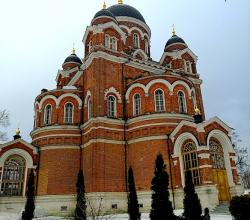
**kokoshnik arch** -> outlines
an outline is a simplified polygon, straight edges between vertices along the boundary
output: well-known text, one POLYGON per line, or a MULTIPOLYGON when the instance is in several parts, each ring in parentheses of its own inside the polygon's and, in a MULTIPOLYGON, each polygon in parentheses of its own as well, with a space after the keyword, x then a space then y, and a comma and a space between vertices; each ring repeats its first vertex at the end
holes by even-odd
POLYGON ((74 50, 65 60, 56 76, 56 88, 49 91, 45 89, 36 97, 34 107, 35 115, 34 128, 31 133, 32 143, 28 143, 21 139, 18 131, 13 141, 0 145, 0 211, 21 209, 23 205, 27 176, 31 169, 36 170, 36 204, 48 214, 68 214, 74 210, 77 174, 80 167, 84 170, 86 192, 90 200, 96 202, 102 197, 105 211, 127 211, 127 171, 130 165, 133 169, 141 211, 149 211, 151 202, 151 193, 150 189, 156 155, 162 152, 170 177, 170 184, 172 199, 176 208, 182 207, 185 170, 191 169, 192 177, 203 206, 214 207, 223 201, 229 201, 231 197, 241 192, 235 162, 236 157, 230 138, 231 128, 217 117, 206 120, 204 110, 201 91, 201 80, 196 68, 197 58, 183 39, 176 35, 175 30, 166 44, 160 61, 153 60, 150 55, 150 43, 151 31, 144 18, 138 10, 120 1, 107 9, 105 3, 103 9, 95 14, 83 37, 84 51, 84 58, 80 59, 74 50))

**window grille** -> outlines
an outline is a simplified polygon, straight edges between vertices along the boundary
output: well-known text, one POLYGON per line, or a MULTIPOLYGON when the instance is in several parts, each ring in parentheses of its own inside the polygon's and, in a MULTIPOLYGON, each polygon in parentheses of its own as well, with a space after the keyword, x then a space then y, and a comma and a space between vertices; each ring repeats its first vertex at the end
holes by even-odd
POLYGON ((44 124, 46 125, 50 125, 51 124, 52 110, 52 106, 51 105, 47 105, 45 108, 44 117, 44 124))
POLYGON ((191 141, 189 141, 185 143, 182 148, 182 152, 184 167, 184 172, 185 174, 187 170, 190 170, 192 175, 192 178, 194 185, 199 185, 200 183, 199 167, 198 162, 198 158, 195 143, 191 141))
POLYGON ((108 117, 110 117, 114 118, 116 115, 116 100, 114 96, 109 96, 108 99, 108 117))
POLYGON ((135 94, 134 97, 134 115, 137 116, 141 114, 141 99, 139 94, 135 94))
POLYGON ((185 96, 183 92, 181 91, 179 91, 178 94, 179 109, 179 112, 182 113, 186 113, 187 109, 186 111, 186 105, 185 96))
POLYGON ((69 124, 73 123, 73 105, 71 103, 67 103, 65 106, 65 107, 64 122, 69 124))
POLYGON ((164 111, 164 101, 163 92, 160 90, 156 90, 155 95, 155 104, 156 112, 160 112, 164 111))
POLYGON ((211 156, 212 167, 215 169, 225 169, 225 165, 223 153, 223 149, 220 143, 217 139, 213 138, 212 138, 209 143, 210 152, 211 156))
POLYGON ((0 195, 3 196, 21 196, 23 192, 23 188, 25 171, 25 159, 21 157, 16 155, 11 157, 5 161, 3 171, 3 175, 2 179, 0 195))

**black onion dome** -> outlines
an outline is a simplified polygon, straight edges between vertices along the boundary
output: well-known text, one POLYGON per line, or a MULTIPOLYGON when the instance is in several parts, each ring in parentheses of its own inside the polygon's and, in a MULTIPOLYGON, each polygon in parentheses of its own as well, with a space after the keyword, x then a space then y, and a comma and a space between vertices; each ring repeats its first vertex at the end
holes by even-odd
POLYGON ((99 11, 95 14, 94 19, 100 17, 104 16, 113 18, 114 20, 115 18, 115 17, 110 11, 106 9, 103 9, 99 11))
POLYGON ((173 35, 167 42, 165 46, 165 48, 172 44, 177 43, 181 43, 185 44, 185 41, 181 38, 176 35, 173 35))
POLYGON ((65 59, 64 63, 70 62, 74 62, 77 63, 82 64, 82 63, 81 59, 75 54, 73 53, 65 59))
POLYGON ((116 17, 122 16, 131 17, 137 19, 145 23, 146 23, 145 20, 139 11, 133 7, 125 4, 117 4, 112 6, 111 6, 107 9, 116 17))

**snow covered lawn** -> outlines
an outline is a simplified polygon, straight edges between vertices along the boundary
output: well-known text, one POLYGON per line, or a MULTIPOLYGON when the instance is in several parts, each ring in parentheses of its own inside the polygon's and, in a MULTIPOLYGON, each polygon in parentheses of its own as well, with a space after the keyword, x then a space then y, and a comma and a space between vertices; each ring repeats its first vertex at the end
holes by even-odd
MULTIPOLYGON (((0 220, 18 220, 18 216, 17 214, 7 213, 0 212, 0 220)), ((228 215, 215 214, 211 214, 211 220, 232 220, 232 217, 228 215)), ((107 216, 107 218, 102 218, 109 220, 109 219, 116 220, 128 220, 128 215, 126 214, 119 214, 117 215, 111 216, 107 216)), ((36 218, 34 219, 37 220, 66 220, 67 218, 58 217, 50 216, 52 217, 48 216, 50 217, 36 218)), ((141 220, 149 220, 149 214, 143 212, 141 220)), ((177 215, 181 213, 181 211, 179 210, 175 210, 175 212, 177 215)), ((70 219, 69 217, 68 219, 70 219)))

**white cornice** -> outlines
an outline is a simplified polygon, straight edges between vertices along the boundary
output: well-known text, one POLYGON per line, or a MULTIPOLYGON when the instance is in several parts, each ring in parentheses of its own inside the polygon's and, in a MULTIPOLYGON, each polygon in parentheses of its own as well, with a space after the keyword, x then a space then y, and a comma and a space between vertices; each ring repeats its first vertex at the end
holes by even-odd
POLYGON ((203 121, 203 126, 204 128, 208 125, 214 122, 218 123, 220 125, 227 131, 230 133, 230 132, 234 129, 230 127, 219 118, 219 117, 216 116, 212 118, 204 122, 203 121))
POLYGON ((188 115, 172 113, 156 113, 158 114, 153 114, 145 115, 130 119, 127 122, 128 125, 130 125, 134 123, 143 121, 147 120, 162 119, 177 119, 184 120, 193 121, 193 117, 188 115))
POLYGON ((104 123, 116 125, 124 125, 124 120, 120 119, 115 119, 104 117, 94 117, 96 118, 92 118, 81 126, 81 129, 85 128, 92 124, 93 122, 93 124, 96 123, 104 123))
POLYGON ((80 131, 79 127, 78 126, 70 125, 57 125, 53 126, 48 126, 40 128, 38 128, 34 130, 30 133, 31 137, 38 134, 42 132, 52 131, 63 130, 75 130, 80 131))

